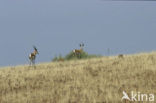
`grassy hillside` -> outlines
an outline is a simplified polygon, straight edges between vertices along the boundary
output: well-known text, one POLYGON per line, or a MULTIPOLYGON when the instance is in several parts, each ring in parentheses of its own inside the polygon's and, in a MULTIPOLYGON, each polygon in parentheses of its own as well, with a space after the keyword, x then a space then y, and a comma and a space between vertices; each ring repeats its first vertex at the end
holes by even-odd
MULTIPOLYGON (((0 68, 0 103, 121 103, 122 93, 125 90, 128 94, 131 91, 139 91, 143 93, 156 93, 156 53, 151 53, 145 54, 128 55, 121 58, 117 57, 105 57, 89 59, 82 60, 68 61, 61 62, 45 63, 37 65, 36 68, 31 67, 27 66, 23 66, 0 68)), ((122 102, 125 103, 125 101, 122 102)))

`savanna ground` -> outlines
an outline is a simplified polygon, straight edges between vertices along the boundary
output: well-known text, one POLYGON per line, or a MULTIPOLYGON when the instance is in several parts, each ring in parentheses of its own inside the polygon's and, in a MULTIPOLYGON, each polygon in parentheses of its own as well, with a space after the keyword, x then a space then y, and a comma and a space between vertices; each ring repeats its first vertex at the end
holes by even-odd
MULTIPOLYGON (((122 96, 123 96, 122 92, 125 91, 129 93, 133 91, 144 93, 152 93, 156 94, 156 51, 151 53, 144 53, 133 55, 126 55, 120 58, 117 56, 108 57, 92 58, 94 59, 76 60, 71 61, 57 62, 45 63, 36 65, 36 68, 30 67, 26 65, 25 66, 7 67, 0 69, 0 103, 123 103, 126 101, 121 101, 122 96)), ((134 103, 139 103, 138 101, 134 103)), ((143 103, 148 103, 147 101, 143 103)))

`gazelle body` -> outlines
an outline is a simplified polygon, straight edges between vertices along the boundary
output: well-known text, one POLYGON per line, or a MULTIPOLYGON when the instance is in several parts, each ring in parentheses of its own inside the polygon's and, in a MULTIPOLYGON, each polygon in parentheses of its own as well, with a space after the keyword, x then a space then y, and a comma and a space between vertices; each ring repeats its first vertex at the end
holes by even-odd
POLYGON ((35 65, 35 63, 36 55, 39 54, 37 49, 35 48, 37 47, 32 47, 34 48, 34 52, 33 52, 29 55, 30 65, 35 65))
POLYGON ((118 57, 119 58, 124 58, 124 55, 123 54, 119 54, 118 57))
POLYGON ((83 49, 74 49, 73 52, 75 54, 79 54, 84 51, 83 50, 83 49))
POLYGON ((80 58, 82 57, 80 57, 81 55, 81 54, 83 51, 84 44, 82 44, 84 43, 80 44, 80 49, 75 49, 72 51, 75 57, 75 55, 80 58))

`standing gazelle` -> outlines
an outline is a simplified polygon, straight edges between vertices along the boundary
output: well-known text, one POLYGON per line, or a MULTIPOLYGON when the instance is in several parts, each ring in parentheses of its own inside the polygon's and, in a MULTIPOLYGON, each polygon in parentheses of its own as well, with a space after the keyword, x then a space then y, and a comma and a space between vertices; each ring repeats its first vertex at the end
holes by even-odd
POLYGON ((37 48, 34 46, 33 45, 34 51, 35 52, 33 52, 29 55, 30 65, 35 65, 35 63, 36 55, 39 54, 37 48))
POLYGON ((73 51, 74 57, 75 55, 79 58, 81 58, 81 54, 83 51, 84 44, 82 43, 78 46, 80 46, 80 49, 74 49, 73 51))

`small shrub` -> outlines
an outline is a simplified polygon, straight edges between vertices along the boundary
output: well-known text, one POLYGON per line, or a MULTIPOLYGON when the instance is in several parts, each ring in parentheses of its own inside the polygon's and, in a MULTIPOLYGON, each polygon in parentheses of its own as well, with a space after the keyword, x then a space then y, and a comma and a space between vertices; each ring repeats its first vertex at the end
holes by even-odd
POLYGON ((72 52, 71 52, 64 57, 62 57, 61 54, 58 58, 56 55, 52 61, 66 60, 70 60, 83 59, 91 58, 100 57, 100 55, 91 55, 84 51, 79 54, 76 54, 72 52))

